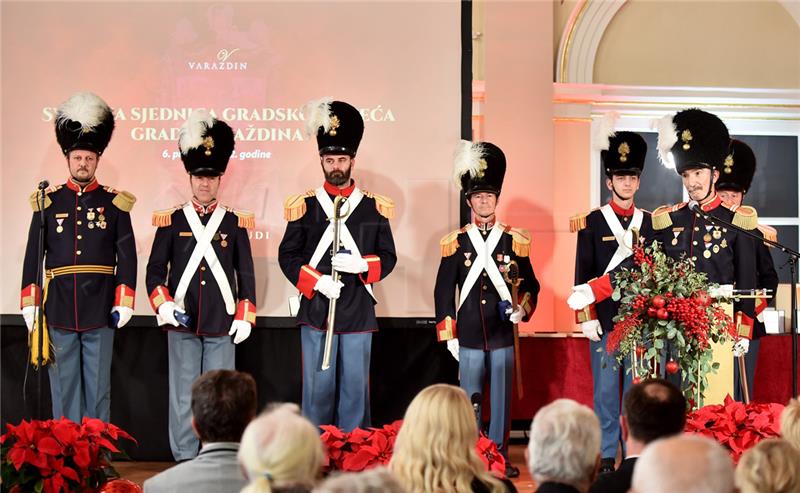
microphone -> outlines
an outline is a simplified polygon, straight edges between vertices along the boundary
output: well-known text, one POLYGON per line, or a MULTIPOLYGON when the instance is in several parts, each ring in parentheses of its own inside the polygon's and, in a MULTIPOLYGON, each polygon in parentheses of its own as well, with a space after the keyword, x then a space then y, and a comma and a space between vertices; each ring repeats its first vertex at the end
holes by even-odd
POLYGON ((49 181, 45 179, 46 180, 42 180, 38 185, 38 189, 40 190, 43 190, 47 188, 49 185, 49 181))
POLYGON ((476 418, 477 420, 480 414, 482 395, 478 392, 474 392, 471 397, 471 401, 476 418))
POLYGON ((699 204, 696 200, 692 200, 687 203, 689 209, 694 212, 700 212, 699 209, 699 204))

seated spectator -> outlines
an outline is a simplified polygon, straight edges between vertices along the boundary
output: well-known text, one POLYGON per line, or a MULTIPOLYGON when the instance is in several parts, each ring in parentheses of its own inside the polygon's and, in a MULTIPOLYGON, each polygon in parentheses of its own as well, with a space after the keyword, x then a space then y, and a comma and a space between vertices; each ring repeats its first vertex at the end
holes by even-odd
POLYGON ((590 489, 590 493, 626 493, 630 489, 635 463, 645 446, 656 439, 681 434, 685 426, 686 414, 686 401, 680 390, 674 384, 662 379, 648 379, 631 387, 626 393, 623 399, 623 414, 620 418, 621 432, 626 445, 626 457, 615 472, 600 475, 590 489))
POLYGON ((795 399, 790 400, 789 404, 785 407, 781 415, 781 437, 800 450, 800 399, 795 398, 795 399))
POLYGON ((475 414, 466 393, 458 387, 444 384, 436 384, 423 389, 411 402, 405 414, 404 421, 396 439, 390 469, 409 493, 470 492, 502 493, 517 491, 509 480, 499 480, 487 471, 484 464, 478 456, 475 448, 478 437, 478 432, 475 414))
POLYGON ((299 408, 294 404, 281 404, 269 408, 250 423, 243 434, 238 457, 249 483, 241 492, 246 493, 278 492, 287 493, 303 493, 311 491, 320 475, 324 463, 325 455, 317 428, 309 421, 299 414, 299 408))
POLYGON ((240 439, 245 428, 255 415, 257 406, 256 387, 255 381, 249 374, 231 370, 214 370, 203 374, 193 383, 191 392, 192 428, 201 441, 201 450, 195 458, 181 463, 145 481, 144 486, 145 493, 170 493, 174 492, 209 493, 239 492, 246 482, 236 460, 240 439))
POLYGON ((324 481, 321 485, 314 489, 314 493, 404 493, 405 490, 391 472, 387 469, 383 467, 379 467, 356 473, 348 473, 335 475, 324 481))
POLYGON ((569 399, 558 399, 540 409, 533 418, 527 452, 528 466, 531 473, 538 486, 537 493, 586 493, 596 477, 599 469, 601 457, 600 451, 601 435, 599 420, 593 411, 587 407, 569 399))
POLYGON ((637 462, 633 476, 631 493, 732 493, 734 489, 734 474, 732 462, 726 450, 714 440, 705 436, 684 434, 683 435, 657 440, 646 447, 637 462))
POLYGON ((800 493, 800 451, 784 439, 768 439, 761 441, 743 454, 735 471, 735 483, 741 493, 800 493))

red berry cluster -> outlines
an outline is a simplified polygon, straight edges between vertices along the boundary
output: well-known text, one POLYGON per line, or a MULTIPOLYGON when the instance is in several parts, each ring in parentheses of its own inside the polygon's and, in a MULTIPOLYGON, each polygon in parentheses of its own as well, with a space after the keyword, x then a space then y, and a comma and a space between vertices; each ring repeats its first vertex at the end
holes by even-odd
POLYGON ((652 257, 648 256, 645 252, 644 248, 640 247, 636 247, 634 250, 634 261, 637 266, 641 266, 644 263, 648 264, 652 268, 654 264, 652 257))
POLYGON ((628 314, 621 320, 614 325, 614 330, 611 331, 607 338, 607 345, 606 349, 607 353, 612 354, 619 348, 620 343, 628 337, 630 333, 640 325, 641 321, 638 312, 633 312, 628 314))
POLYGON ((706 307, 695 299, 678 297, 671 299, 667 308, 672 318, 682 324, 684 328, 684 335, 689 339, 696 339, 699 349, 703 350, 709 346, 708 331, 710 323, 706 307))

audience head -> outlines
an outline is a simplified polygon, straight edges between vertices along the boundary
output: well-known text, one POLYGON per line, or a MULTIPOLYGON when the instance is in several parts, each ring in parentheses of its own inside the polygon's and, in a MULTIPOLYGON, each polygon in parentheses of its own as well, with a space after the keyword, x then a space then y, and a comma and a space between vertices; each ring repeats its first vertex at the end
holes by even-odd
POLYGON ((663 379, 653 378, 634 385, 626 392, 623 402, 623 429, 634 439, 644 444, 649 443, 659 438, 675 435, 682 433, 685 426, 686 414, 686 401, 680 390, 673 384, 663 379))
POLYGON ((569 399, 559 399, 539 409, 534 417, 531 426, 528 448, 528 467, 535 480, 539 483, 548 482, 557 482, 567 484, 580 489, 585 489, 594 481, 600 458, 601 433, 598 419, 592 410, 587 407, 569 399))
POLYGON ((781 437, 797 448, 800 449, 800 399, 795 398, 791 400, 781 413, 781 437))
POLYGON ((193 418, 193 426, 202 443, 221 442, 239 442, 245 428, 255 415, 257 406, 256 385, 253 377, 246 373, 230 370, 213 370, 203 374, 194 381, 191 392, 191 406, 193 418))
POLYGON ((714 440, 705 436, 686 434, 657 440, 646 447, 636 463, 633 474, 631 491, 637 493, 732 493, 734 489, 734 475, 732 462, 726 450, 714 440))
POLYGON ((796 448, 786 441, 781 439, 767 439, 761 441, 743 454, 735 472, 735 481, 740 493, 800 493, 800 449, 796 448))
POLYGON ((238 457, 249 483, 242 493, 267 492, 290 488, 312 488, 320 473, 325 457, 322 443, 317 429, 305 418, 299 414, 299 408, 293 404, 281 404, 270 407, 248 425, 242 437, 238 457))
POLYGON ((356 473, 349 473, 334 475, 324 481, 321 485, 314 489, 314 493, 405 493, 403 487, 389 470, 383 467, 379 467, 356 473))
POLYGON ((409 492, 471 491, 472 481, 476 479, 482 482, 492 491, 502 491, 504 487, 501 482, 487 472, 475 449, 478 432, 474 411, 464 391, 458 387, 444 384, 436 384, 423 389, 412 401, 406 411, 403 423, 395 442, 390 468, 409 492))

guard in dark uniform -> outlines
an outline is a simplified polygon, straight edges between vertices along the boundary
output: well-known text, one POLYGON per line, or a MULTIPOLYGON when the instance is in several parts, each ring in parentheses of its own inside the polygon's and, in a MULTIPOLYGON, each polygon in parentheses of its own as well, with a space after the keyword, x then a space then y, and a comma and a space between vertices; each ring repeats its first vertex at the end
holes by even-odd
MULTIPOLYGON (((609 203, 588 213, 571 218, 570 225, 571 231, 578 232, 576 252, 575 284, 580 285, 611 271, 632 255, 632 243, 637 235, 652 237, 651 214, 634 206, 634 196, 639 187, 647 149, 646 141, 635 132, 617 132, 610 135, 600 135, 592 145, 600 152, 601 165, 606 176, 606 186, 613 193, 609 203)), ((618 363, 606 351, 606 339, 614 327, 613 317, 619 312, 619 304, 609 299, 576 311, 576 323, 580 324, 583 333, 590 341, 590 354, 593 382, 594 409, 601 424, 602 436, 602 459, 600 473, 613 471, 618 446, 623 443, 620 426, 621 395, 631 386, 632 374, 628 371, 631 365, 618 363), (623 392, 619 392, 622 380, 623 392)))
POLYGON ((171 450, 176 461, 191 459, 198 454, 199 442, 191 427, 191 385, 199 375, 213 369, 235 369, 235 345, 247 339, 256 320, 254 264, 247 230, 254 227, 254 214, 220 205, 215 198, 234 146, 233 130, 224 122, 216 120, 204 111, 194 111, 181 130, 179 147, 193 194, 192 200, 184 204, 153 213, 153 225, 157 227, 146 274, 146 283, 152 307, 156 312, 159 325, 165 325, 168 332, 169 378, 169 433, 171 450))
MULTIPOLYGON (((756 319, 754 323, 754 329, 745 358, 746 374, 750 398, 754 393, 754 377, 761 338, 765 333, 762 312, 770 305, 774 306, 774 297, 779 281, 767 243, 756 242, 757 286, 759 290, 766 289, 770 291, 773 297, 757 298, 755 306, 756 319)), ((732 139, 730 145, 730 153, 723 166, 723 170, 717 183, 717 189, 722 200, 731 207, 741 206, 744 197, 750 188, 757 164, 755 155, 747 144, 737 139, 732 139)), ((738 364, 734 364, 734 398, 739 401, 744 400, 741 384, 738 364)), ((758 224, 758 229, 760 234, 767 239, 777 242, 777 233, 775 229, 767 225, 758 224)))
POLYGON ((370 425, 369 372, 372 333, 378 329, 374 306, 377 302, 372 286, 392 272, 397 260, 389 219, 393 217, 394 205, 390 199, 358 188, 350 176, 356 161, 356 153, 364 131, 363 119, 357 109, 347 103, 326 99, 309 103, 304 109, 308 134, 316 136, 325 182, 317 189, 289 197, 285 202, 285 214, 288 224, 279 248, 279 264, 284 274, 300 293, 296 321, 301 330, 303 369, 302 409, 305 416, 316 425, 333 424, 347 431, 370 425), (322 366, 330 302, 336 299, 330 368, 323 370, 322 366), (333 204, 338 195, 347 198, 342 210, 345 216, 339 223, 340 245, 333 246, 333 204), (342 276, 338 282, 333 280, 332 267, 342 276))
POLYGON ((506 170, 506 159, 501 149, 491 143, 462 141, 457 149, 454 166, 455 177, 473 213, 474 222, 448 234, 440 241, 442 258, 437 275, 434 292, 438 341, 447 341, 448 348, 459 362, 460 385, 470 396, 483 393, 485 379, 489 378, 491 415, 488 437, 496 443, 507 462, 506 475, 516 477, 520 471, 511 465, 508 455, 508 437, 511 423, 510 414, 514 360, 514 324, 529 320, 536 308, 540 288, 529 258, 531 237, 528 231, 497 222, 495 210, 506 170), (504 275, 512 262, 517 264, 520 280, 516 310, 512 309, 512 289, 504 275), (456 287, 460 295, 456 299, 456 287))
POLYGON ((35 319, 40 300, 44 302, 43 341, 43 362, 49 365, 53 418, 63 417, 79 423, 84 415, 108 422, 110 418, 110 372, 115 328, 122 328, 133 314, 137 267, 137 255, 130 215, 135 199, 132 194, 100 185, 94 175, 100 158, 110 141, 114 127, 114 119, 110 108, 103 100, 91 93, 77 93, 59 107, 55 126, 57 141, 67 160, 70 176, 66 183, 32 194, 30 198, 34 213, 29 232, 23 267, 21 302, 24 319, 31 334, 32 362, 37 365, 39 329, 35 319), (37 275, 40 218, 39 211, 43 206, 45 273, 43 292, 39 289, 37 275))
MULTIPOLYGON (((688 109, 662 119, 659 126, 659 157, 665 165, 674 167, 680 175, 691 200, 707 214, 723 219, 747 230, 754 230, 757 225, 757 213, 751 206, 725 207, 716 191, 715 186, 728 153, 729 135, 724 123, 716 116, 698 109, 688 109)), ((653 237, 645 239, 648 244, 654 239, 659 241, 668 255, 678 260, 685 255, 693 261, 697 271, 706 273, 710 282, 722 286, 710 295, 730 297, 733 289, 749 290, 756 288, 755 241, 731 229, 714 225, 689 208, 689 202, 673 206, 661 206, 652 213, 653 237)), ((613 276, 607 274, 574 287, 568 303, 572 309, 582 309, 594 302, 606 299, 612 294, 613 276)), ((753 299, 742 299, 734 304, 734 319, 739 337, 734 350, 746 354, 748 341, 752 336, 755 313, 753 299)))

